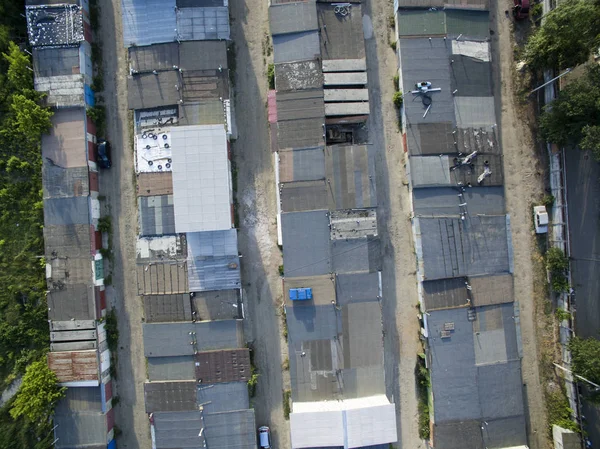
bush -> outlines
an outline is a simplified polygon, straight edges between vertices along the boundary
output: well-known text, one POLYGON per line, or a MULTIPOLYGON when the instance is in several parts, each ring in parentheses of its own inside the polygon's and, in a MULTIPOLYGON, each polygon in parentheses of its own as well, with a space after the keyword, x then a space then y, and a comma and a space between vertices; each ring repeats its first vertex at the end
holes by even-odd
POLYGON ((548 208, 550 208, 554 205, 555 199, 556 198, 552 195, 548 194, 549 195, 545 195, 542 200, 542 204, 548 208))
POLYGON ((290 403, 291 397, 291 391, 290 389, 286 389, 283 393, 283 406, 284 418, 289 421, 289 416, 291 412, 291 407, 290 403))
POLYGON ((395 106, 399 109, 402 107, 403 103, 403 95, 401 91, 396 91, 393 96, 392 100, 395 106))
POLYGON ((268 68, 267 72, 269 89, 275 89, 275 67, 273 63, 268 64, 268 68))
POLYGON ((111 352, 116 352, 118 345, 119 333, 118 329, 116 312, 113 307, 106 315, 105 322, 105 326, 107 342, 108 347, 111 352))
POLYGON ((110 233, 112 229, 112 220, 110 216, 102 216, 98 221, 98 231, 103 232, 110 233))
POLYGON ((415 377, 417 382, 418 398, 418 411, 419 415, 418 419, 419 425, 419 432, 420 438, 427 440, 430 438, 430 420, 429 399, 430 377, 429 372, 425 365, 424 354, 417 358, 417 363, 415 367, 415 377))
POLYGON ((279 265, 278 270, 280 276, 283 276, 284 274, 284 265, 279 265))
POLYGON ((103 73, 104 72, 100 71, 93 77, 91 88, 95 93, 101 92, 104 90, 104 86, 103 73))
POLYGON ((89 118, 93 121, 96 126, 96 133, 97 137, 105 137, 106 119, 106 112, 104 106, 95 106, 87 109, 87 114, 89 118))
POLYGON ((397 73, 395 76, 394 74, 393 80, 394 88, 395 92, 399 92, 399 76, 397 73))
POLYGON ((248 393, 250 397, 254 397, 256 393, 256 388, 258 381, 259 375, 256 370, 256 369, 252 364, 251 366, 251 376, 247 383, 248 391, 248 393))
POLYGON ((552 274, 564 274, 567 270, 569 266, 569 262, 563 251, 558 248, 554 247, 549 249, 546 253, 546 266, 548 270, 552 274))
POLYGON ((391 43, 390 41, 390 46, 394 52, 397 50, 397 43, 396 41, 392 41, 391 43))

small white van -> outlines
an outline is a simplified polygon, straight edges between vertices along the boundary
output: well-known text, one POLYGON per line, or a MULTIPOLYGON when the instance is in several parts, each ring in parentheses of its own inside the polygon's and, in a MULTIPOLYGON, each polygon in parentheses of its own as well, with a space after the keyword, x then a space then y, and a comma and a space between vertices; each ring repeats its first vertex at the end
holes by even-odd
POLYGON ((261 426, 258 430, 259 438, 259 447, 262 449, 270 449, 271 447, 270 435, 270 431, 269 427, 265 426, 261 426))

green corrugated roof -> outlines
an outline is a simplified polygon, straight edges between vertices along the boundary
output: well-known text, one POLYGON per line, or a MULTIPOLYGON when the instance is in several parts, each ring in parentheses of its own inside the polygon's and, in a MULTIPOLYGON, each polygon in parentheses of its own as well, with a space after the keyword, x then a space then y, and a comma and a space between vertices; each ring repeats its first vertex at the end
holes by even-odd
POLYGON ((446 33, 446 21, 444 11, 416 10, 401 10, 399 13, 399 21, 398 25, 400 37, 411 36, 423 36, 442 35, 446 33))
POLYGON ((445 12, 446 18, 447 33, 451 36, 463 34, 466 37, 478 39, 484 39, 488 37, 490 25, 488 12, 456 10, 448 10, 445 12))
POLYGON ((400 37, 416 36, 423 36, 448 35, 452 37, 462 34, 465 38, 480 39, 486 39, 489 35, 489 13, 484 11, 458 10, 434 10, 422 9, 418 10, 400 9, 398 17, 398 25, 400 37))

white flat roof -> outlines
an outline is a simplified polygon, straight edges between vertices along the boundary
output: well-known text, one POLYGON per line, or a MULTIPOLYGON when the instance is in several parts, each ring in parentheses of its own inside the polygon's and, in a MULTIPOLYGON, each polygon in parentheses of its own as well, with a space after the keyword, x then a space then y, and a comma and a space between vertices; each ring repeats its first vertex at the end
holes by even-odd
POLYGON ((385 394, 370 397, 337 401, 305 402, 293 402, 293 411, 290 415, 291 438, 292 448, 297 449, 303 448, 341 446, 347 448, 353 448, 380 444, 393 443, 397 441, 395 406, 389 402, 385 394))
POLYGON ((183 126, 171 128, 171 140, 176 151, 173 156, 172 170, 173 174, 173 193, 175 224, 176 232, 180 233, 223 230, 232 228, 230 167, 228 157, 227 139, 225 125, 214 125, 183 126))
POLYGON ((159 128, 148 132, 144 132, 136 136, 136 160, 138 173, 146 173, 166 171, 171 171, 172 145, 170 134, 170 129, 161 129, 159 128))

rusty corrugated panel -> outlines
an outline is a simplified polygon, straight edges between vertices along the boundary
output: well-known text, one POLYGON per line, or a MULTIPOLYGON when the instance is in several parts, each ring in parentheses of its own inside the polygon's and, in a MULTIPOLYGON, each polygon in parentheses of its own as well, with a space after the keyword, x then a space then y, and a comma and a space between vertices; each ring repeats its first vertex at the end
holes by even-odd
POLYGON ((248 381, 251 376, 249 348, 242 349, 211 351, 200 352, 196 354, 196 378, 204 384, 218 383, 238 381, 248 381))
POLYGON ((97 351, 80 351, 58 352, 52 352, 48 354, 48 365, 51 370, 55 372, 58 378, 59 382, 88 381, 93 381, 98 380, 98 360, 97 351))

